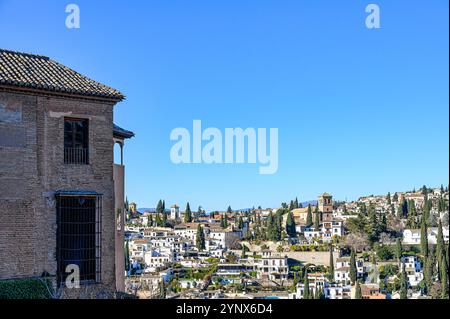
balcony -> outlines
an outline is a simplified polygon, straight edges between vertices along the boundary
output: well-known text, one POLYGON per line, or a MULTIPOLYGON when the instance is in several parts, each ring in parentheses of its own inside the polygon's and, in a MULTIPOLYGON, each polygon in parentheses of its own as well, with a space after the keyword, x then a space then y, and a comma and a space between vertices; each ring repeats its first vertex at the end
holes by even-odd
POLYGON ((66 164, 81 165, 88 165, 89 163, 89 153, 87 148, 71 148, 65 147, 64 150, 64 163, 66 164))

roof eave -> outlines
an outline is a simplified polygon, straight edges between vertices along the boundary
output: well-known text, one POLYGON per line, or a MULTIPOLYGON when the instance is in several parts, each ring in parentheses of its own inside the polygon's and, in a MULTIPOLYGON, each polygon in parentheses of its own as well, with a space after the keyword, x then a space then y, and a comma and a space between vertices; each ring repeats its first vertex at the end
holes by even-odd
POLYGON ((77 99, 93 100, 97 101, 110 102, 114 104, 118 103, 126 99, 125 95, 111 96, 105 96, 95 95, 76 93, 65 92, 59 91, 54 91, 42 89, 31 87, 20 86, 12 84, 8 84, 2 83, 0 86, 0 90, 3 90, 18 93, 36 94, 49 96, 70 98, 77 99))

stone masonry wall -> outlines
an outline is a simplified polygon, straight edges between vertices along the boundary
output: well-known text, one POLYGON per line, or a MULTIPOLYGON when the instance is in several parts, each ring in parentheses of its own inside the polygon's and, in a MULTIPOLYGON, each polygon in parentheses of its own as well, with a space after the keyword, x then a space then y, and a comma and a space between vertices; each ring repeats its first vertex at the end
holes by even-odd
POLYGON ((5 92, 0 91, 0 279, 22 278, 39 276, 45 271, 52 275, 56 275, 56 213, 54 192, 58 190, 91 190, 103 194, 102 211, 102 288, 114 290, 115 284, 114 251, 115 218, 114 209, 113 158, 113 103, 52 97, 5 92), (89 165, 65 165, 63 156, 64 142, 64 117, 89 118, 89 165))

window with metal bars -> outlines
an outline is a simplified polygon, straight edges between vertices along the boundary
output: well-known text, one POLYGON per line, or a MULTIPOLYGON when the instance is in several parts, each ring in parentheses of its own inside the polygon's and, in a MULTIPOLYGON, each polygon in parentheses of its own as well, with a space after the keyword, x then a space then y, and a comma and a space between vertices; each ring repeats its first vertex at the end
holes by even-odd
POLYGON ((88 132, 88 119, 84 119, 64 118, 64 164, 77 164, 81 165, 85 164, 89 164, 88 132))
POLYGON ((102 199, 101 195, 70 195, 67 193, 56 195, 57 211, 57 270, 58 286, 64 286, 67 277, 66 268, 69 265, 75 265, 79 267, 80 273, 80 284, 98 283, 101 279, 101 208, 102 199))

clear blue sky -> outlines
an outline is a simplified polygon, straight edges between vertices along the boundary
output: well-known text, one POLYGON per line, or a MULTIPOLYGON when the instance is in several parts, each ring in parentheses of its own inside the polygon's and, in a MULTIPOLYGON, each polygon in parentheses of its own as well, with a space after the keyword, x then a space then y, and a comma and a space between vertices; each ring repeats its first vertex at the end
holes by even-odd
POLYGON ((448 184, 449 146, 448 0, 397 1, 377 1, 381 9, 381 30, 370 30, 365 27, 365 6, 372 1, 293 1, 169 1, 36 1, 0 0, 0 47, 46 55, 96 80, 121 90, 128 98, 115 108, 115 122, 137 134, 126 144, 127 196, 141 207, 154 207, 159 198, 164 198, 167 204, 191 202, 193 209, 202 204, 207 210, 258 206, 271 207, 298 196, 300 200, 309 200, 326 191, 341 199, 411 189, 425 184, 435 186, 448 184), (223 129, 227 127, 279 127, 279 169, 276 175, 259 175, 255 165, 173 165, 169 157, 171 129, 178 127, 191 127, 193 119, 201 119, 204 125, 223 129), (81 11, 81 29, 68 31, 65 26, 65 6, 71 2, 79 4, 81 11))

